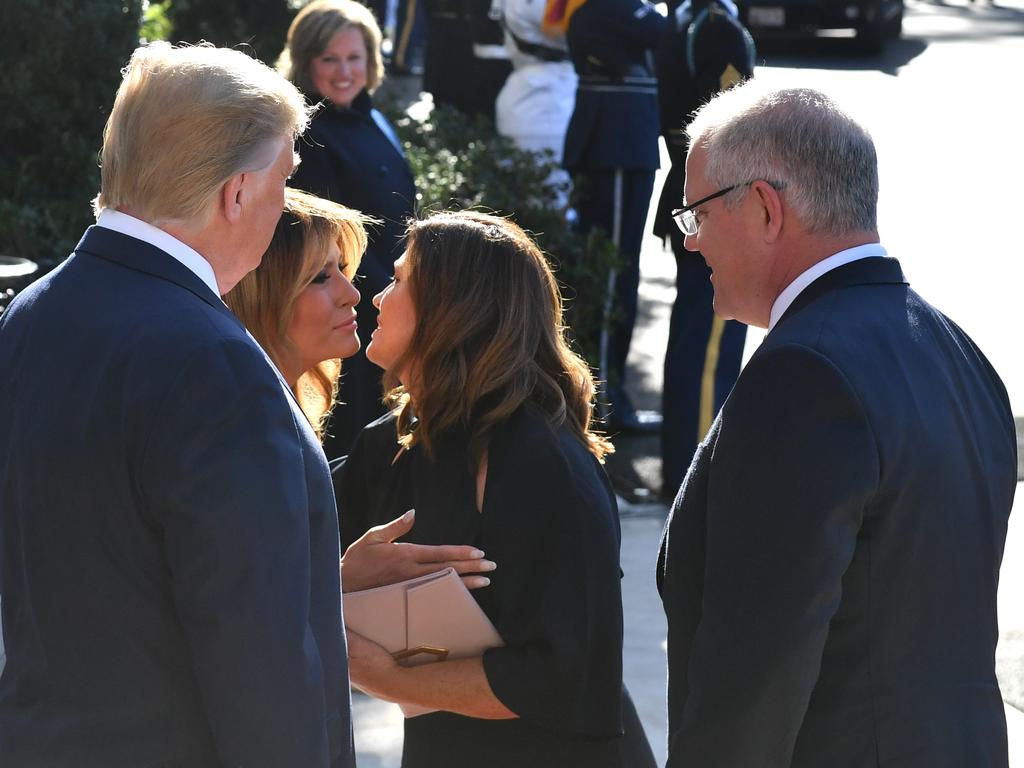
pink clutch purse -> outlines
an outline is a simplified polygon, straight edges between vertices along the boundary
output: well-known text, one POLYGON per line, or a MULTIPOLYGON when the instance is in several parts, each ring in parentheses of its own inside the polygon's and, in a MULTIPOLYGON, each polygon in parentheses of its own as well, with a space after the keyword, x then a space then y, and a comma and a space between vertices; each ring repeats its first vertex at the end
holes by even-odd
MULTIPOLYGON (((343 606, 346 627, 384 647, 403 666, 412 666, 451 659, 481 656, 486 649, 505 645, 503 640, 452 567, 441 571, 394 584, 343 594, 343 606)), ((402 710, 407 718, 436 710, 403 703, 402 710)))

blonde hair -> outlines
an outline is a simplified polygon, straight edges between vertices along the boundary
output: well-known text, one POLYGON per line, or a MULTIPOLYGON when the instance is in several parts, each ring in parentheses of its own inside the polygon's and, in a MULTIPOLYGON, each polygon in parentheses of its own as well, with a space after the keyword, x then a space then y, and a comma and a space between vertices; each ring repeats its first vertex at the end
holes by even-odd
POLYGON ((564 332, 561 295, 550 268, 539 248, 519 226, 508 220, 481 213, 467 211, 437 214, 409 226, 407 246, 408 283, 417 319, 408 350, 385 372, 384 383, 392 410, 396 412, 399 443, 407 449, 420 442, 430 454, 439 435, 454 429, 468 433, 470 462, 476 469, 496 427, 526 402, 538 409, 553 430, 564 426, 599 460, 614 450, 608 439, 591 428, 594 382, 588 365, 569 348, 564 332), (415 403, 396 377, 399 370, 413 371, 415 403))
MULTIPOLYGON (((249 330, 280 369, 282 360, 294 350, 288 336, 296 299, 322 269, 331 244, 336 244, 342 255, 345 276, 352 281, 367 242, 365 224, 372 220, 357 211, 295 189, 286 188, 284 212, 259 267, 245 276, 223 299, 249 330)), ((300 376, 292 389, 308 420, 322 440, 326 421, 335 403, 341 360, 334 359, 320 362, 300 376)))
POLYGON ((133 213, 150 222, 182 221, 204 223, 213 199, 226 180, 241 172, 260 170, 274 159, 268 152, 274 140, 293 139, 307 127, 311 110, 295 87, 270 68, 239 51, 203 45, 175 47, 159 41, 136 49, 128 64, 105 129, 101 161, 101 190, 93 204, 97 212, 103 208, 131 208, 133 213))
POLYGON ((318 100, 324 97, 316 91, 309 76, 309 66, 312 59, 320 55, 326 48, 335 34, 349 27, 354 27, 360 31, 368 53, 366 79, 367 89, 371 94, 382 82, 384 69, 381 51, 382 33, 373 13, 365 6, 353 0, 314 0, 300 11, 290 25, 285 48, 277 62, 278 71, 310 97, 318 100))

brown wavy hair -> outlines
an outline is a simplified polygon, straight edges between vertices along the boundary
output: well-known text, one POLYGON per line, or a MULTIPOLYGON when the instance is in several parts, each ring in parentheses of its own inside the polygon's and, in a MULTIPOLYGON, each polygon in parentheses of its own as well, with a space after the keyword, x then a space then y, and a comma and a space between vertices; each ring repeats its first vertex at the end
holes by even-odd
MULTIPOLYGON (((344 274, 349 280, 353 279, 367 242, 365 224, 372 220, 355 210, 295 189, 286 188, 284 211, 259 267, 244 277, 224 298, 229 307, 250 331, 280 370, 285 354, 292 350, 288 336, 297 297, 323 267, 325 255, 333 242, 337 244, 345 263, 344 274)), ((322 361, 301 375, 292 387, 296 398, 321 441, 325 423, 336 401, 338 379, 341 369, 341 360, 332 359, 322 361)))
POLYGON ((429 454, 441 434, 454 430, 468 435, 470 462, 477 469, 495 428, 526 402, 538 409, 553 430, 564 425, 599 460, 614 450, 608 439, 591 428, 595 386, 588 364, 570 349, 565 337, 561 296, 547 260, 529 236, 512 221, 482 213, 468 211, 440 213, 409 225, 407 240, 407 279, 416 315, 416 325, 408 350, 383 376, 391 408, 397 415, 398 441, 405 449, 420 443, 429 454), (397 379, 396 371, 410 370, 415 401, 397 379))

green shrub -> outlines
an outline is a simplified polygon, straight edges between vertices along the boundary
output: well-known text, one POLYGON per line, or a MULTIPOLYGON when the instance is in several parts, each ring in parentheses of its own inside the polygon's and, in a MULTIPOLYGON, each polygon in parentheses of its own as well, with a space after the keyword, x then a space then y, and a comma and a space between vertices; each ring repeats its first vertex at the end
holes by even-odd
POLYGON ((508 139, 497 134, 491 122, 479 116, 469 117, 447 106, 433 109, 428 119, 420 120, 397 112, 393 106, 382 104, 383 111, 390 112, 415 177, 418 193, 418 213, 425 215, 437 210, 471 208, 507 216, 533 235, 552 264, 566 300, 566 320, 578 351, 593 365, 597 365, 599 339, 608 271, 617 264, 618 251, 607 236, 596 230, 586 238, 566 223, 564 212, 558 206, 561 191, 545 183, 556 166, 551 155, 520 150, 508 139))
POLYGON ((21 0, 4 4, 3 22, 0 26, 0 118, 3 151, 0 155, 0 253, 34 259, 46 270, 71 251, 85 227, 92 222, 90 202, 99 189, 98 151, 102 143, 102 131, 121 78, 120 71, 137 45, 142 0, 21 0))
POLYGON ((144 5, 144 11, 140 29, 140 37, 147 41, 167 41, 171 35, 172 27, 168 12, 172 0, 163 0, 163 2, 150 2, 144 5))

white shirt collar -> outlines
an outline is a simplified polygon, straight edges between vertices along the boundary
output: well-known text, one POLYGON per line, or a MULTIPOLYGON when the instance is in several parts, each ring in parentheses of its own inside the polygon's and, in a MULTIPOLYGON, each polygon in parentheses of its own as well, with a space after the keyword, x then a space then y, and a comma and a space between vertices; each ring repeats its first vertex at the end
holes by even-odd
POLYGON ((874 257, 888 257, 886 249, 878 243, 869 243, 844 250, 830 256, 816 263, 793 280, 779 295, 772 306, 768 328, 769 333, 801 292, 821 276, 834 269, 857 260, 874 257))
POLYGON ((96 225, 127 235, 152 245, 174 258, 203 281, 216 296, 221 296, 214 271, 210 263, 192 248, 166 232, 146 222, 124 213, 105 207, 98 216, 96 225))

